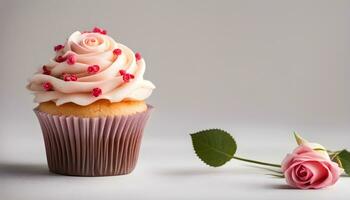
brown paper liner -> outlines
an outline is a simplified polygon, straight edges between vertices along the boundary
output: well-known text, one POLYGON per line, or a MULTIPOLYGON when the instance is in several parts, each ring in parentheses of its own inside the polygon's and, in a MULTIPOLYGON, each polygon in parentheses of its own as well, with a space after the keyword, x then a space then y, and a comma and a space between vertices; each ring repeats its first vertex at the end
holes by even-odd
POLYGON ((34 109, 34 111, 38 117, 43 134, 45 145, 48 166, 51 172, 67 175, 82 176, 107 176, 128 174, 134 170, 137 161, 144 127, 149 117, 152 106, 148 106, 147 111, 126 116, 101 117, 87 118, 71 116, 61 116, 48 114, 34 109))

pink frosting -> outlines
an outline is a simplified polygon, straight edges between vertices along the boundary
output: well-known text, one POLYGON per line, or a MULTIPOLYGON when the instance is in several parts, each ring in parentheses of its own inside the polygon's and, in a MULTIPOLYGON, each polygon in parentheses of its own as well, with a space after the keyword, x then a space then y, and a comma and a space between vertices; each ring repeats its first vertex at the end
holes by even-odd
POLYGON ((53 101, 58 105, 71 102, 81 105, 88 105, 100 99, 106 99, 112 102, 119 102, 125 100, 143 100, 149 97, 155 87, 151 82, 143 79, 143 75, 145 71, 145 64, 144 59, 136 60, 135 55, 129 48, 121 44, 117 43, 109 36, 99 33, 87 32, 89 33, 81 33, 77 31, 72 34, 64 45, 64 48, 60 49, 56 52, 56 57, 47 64, 44 71, 41 69, 30 79, 27 88, 34 92, 35 97, 34 101, 40 103, 40 102, 53 101), (134 78, 129 81, 125 81, 119 71, 124 70, 134 78), (77 81, 64 81, 63 74, 73 75, 77 77, 77 81), (88 66, 98 65, 100 70, 96 73, 88 73, 88 66), (91 93, 95 87, 101 89, 102 94, 96 97, 91 93), (46 91, 42 86, 46 83, 52 84, 52 90, 46 91), (67 59, 62 62, 56 62, 58 55, 67 59), (112 52, 116 49, 120 49, 122 51, 121 55, 116 55, 112 52), (49 71, 49 74, 45 73, 45 69, 49 71))
POLYGON ((284 173, 287 183, 293 187, 304 189, 318 189, 326 187, 334 184, 337 182, 342 171, 339 167, 337 163, 331 161, 328 155, 323 154, 315 151, 306 145, 301 145, 296 148, 292 154, 288 154, 282 163, 282 170, 284 173))

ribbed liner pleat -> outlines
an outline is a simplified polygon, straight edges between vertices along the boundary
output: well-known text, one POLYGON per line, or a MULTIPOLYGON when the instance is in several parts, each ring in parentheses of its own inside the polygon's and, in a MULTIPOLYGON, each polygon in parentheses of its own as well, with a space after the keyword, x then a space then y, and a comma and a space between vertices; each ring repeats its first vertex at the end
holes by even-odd
POLYGON ((68 116, 59 116, 41 112, 36 109, 34 111, 38 117, 43 134, 49 171, 59 174, 81 176, 106 176, 128 174, 134 169, 137 161, 144 128, 153 107, 149 106, 146 111, 126 116, 103 117, 87 118, 68 116))

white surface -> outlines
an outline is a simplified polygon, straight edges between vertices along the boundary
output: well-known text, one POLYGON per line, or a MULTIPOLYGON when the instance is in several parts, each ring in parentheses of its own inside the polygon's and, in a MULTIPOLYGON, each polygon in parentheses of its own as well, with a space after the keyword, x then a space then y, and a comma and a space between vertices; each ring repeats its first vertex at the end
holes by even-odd
MULTIPOLYGON (((289 189, 283 179, 275 178, 269 175, 271 172, 264 169, 258 168, 233 160, 220 168, 211 168, 202 163, 194 154, 189 136, 152 139, 146 135, 143 142, 141 154, 137 167, 130 175, 111 177, 75 177, 56 175, 48 172, 45 161, 44 148, 39 133, 35 139, 17 140, 16 147, 10 144, 3 146, 8 152, 1 151, 0 170, 0 199, 11 200, 34 199, 38 200, 57 199, 83 199, 87 200, 124 199, 132 200, 137 199, 222 199, 264 199, 269 200, 290 197, 294 199, 335 199, 339 200, 348 199, 349 192, 350 178, 344 177, 334 186, 326 189, 305 191, 301 190, 289 189)), ((244 156, 277 163, 294 145, 293 137, 285 138, 285 141, 289 140, 290 144, 285 146, 275 139, 270 141, 271 146, 256 143, 256 141, 263 141, 263 137, 257 136, 255 142, 248 142, 248 137, 240 137, 238 154, 244 156), (244 141, 247 145, 240 145, 244 141)))

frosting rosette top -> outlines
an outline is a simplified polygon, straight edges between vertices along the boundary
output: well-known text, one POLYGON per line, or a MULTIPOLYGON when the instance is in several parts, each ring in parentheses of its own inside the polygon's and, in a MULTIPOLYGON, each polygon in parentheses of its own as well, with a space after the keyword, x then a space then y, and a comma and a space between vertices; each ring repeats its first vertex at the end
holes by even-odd
POLYGON ((143 75, 145 71, 145 62, 139 53, 135 53, 127 47, 115 41, 107 35, 105 30, 96 28, 92 31, 86 32, 73 32, 64 45, 58 45, 54 48, 56 55, 50 62, 44 65, 29 81, 27 88, 34 92, 35 97, 34 101, 39 103, 49 101, 53 101, 58 105, 70 102, 83 106, 88 105, 100 99, 105 99, 111 102, 119 102, 125 100, 143 100, 149 97, 155 87, 151 82, 143 79, 143 75))

